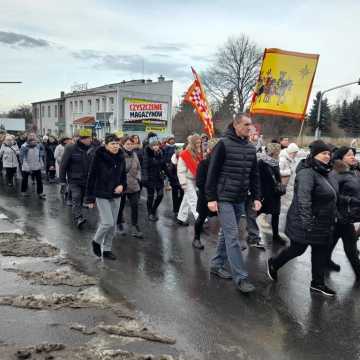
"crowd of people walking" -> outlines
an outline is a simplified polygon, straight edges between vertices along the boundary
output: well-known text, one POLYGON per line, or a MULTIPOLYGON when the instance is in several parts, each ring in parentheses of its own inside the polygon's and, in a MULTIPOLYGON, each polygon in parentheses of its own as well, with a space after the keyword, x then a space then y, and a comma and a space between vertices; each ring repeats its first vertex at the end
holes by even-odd
POLYGON ((87 220, 84 214, 84 204, 92 209, 97 208, 99 215, 99 224, 92 242, 92 250, 95 256, 110 260, 117 259, 112 250, 112 242, 117 233, 126 235, 125 222, 130 224, 130 235, 139 239, 146 237, 146 233, 139 223, 139 205, 141 191, 146 192, 147 221, 156 223, 159 219, 158 209, 164 197, 164 190, 171 190, 174 221, 178 226, 194 226, 192 245, 196 252, 206 247, 201 239, 204 225, 212 217, 217 216, 220 226, 216 251, 210 265, 210 272, 223 279, 232 279, 237 289, 244 294, 255 290, 255 286, 250 282, 247 268, 243 258, 244 243, 239 238, 241 217, 246 218, 247 246, 265 249, 259 226, 271 216, 272 242, 283 248, 278 254, 269 258, 267 262, 267 273, 272 281, 280 280, 281 270, 288 262, 304 253, 307 247, 311 247, 312 280, 310 290, 328 296, 335 296, 335 291, 326 285, 326 270, 340 271, 341 267, 332 260, 332 253, 339 239, 343 241, 345 253, 355 274, 356 280, 360 282, 360 261, 357 246, 358 233, 354 224, 360 221, 360 167, 355 157, 356 149, 349 147, 336 148, 319 140, 310 143, 308 156, 299 161, 297 155, 301 149, 285 137, 265 144, 254 131, 250 117, 241 113, 231 122, 221 138, 211 139, 204 135, 191 134, 184 145, 177 146, 174 135, 162 140, 154 133, 149 133, 143 141, 136 135, 119 137, 115 134, 107 134, 103 140, 93 139, 91 131, 83 128, 76 137, 64 137, 58 141, 54 136, 44 136, 40 141, 36 134, 32 133, 18 139, 8 133, 2 137, 0 150, 1 168, 5 169, 7 187, 12 188, 18 172, 21 173, 21 195, 29 197, 29 178, 36 184, 36 192, 39 200, 47 200, 43 190, 43 171, 49 184, 58 183, 66 204, 72 207, 73 225, 81 230, 87 220), (285 200, 291 204, 287 212, 285 234, 279 232, 279 217, 285 200), (126 221, 124 210, 128 202, 130 209, 130 220, 126 221))

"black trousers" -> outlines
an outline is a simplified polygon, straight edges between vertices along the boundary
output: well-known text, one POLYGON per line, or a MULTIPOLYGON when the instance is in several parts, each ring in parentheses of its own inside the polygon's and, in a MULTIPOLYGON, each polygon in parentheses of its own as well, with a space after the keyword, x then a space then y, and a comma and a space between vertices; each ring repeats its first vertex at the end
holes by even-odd
MULTIPOLYGON (((324 285, 324 276, 326 263, 328 259, 328 245, 310 245, 312 249, 311 255, 312 273, 312 280, 314 284, 319 285, 324 285)), ((276 270, 280 269, 284 265, 291 260, 303 254, 306 250, 309 245, 293 242, 292 241, 290 247, 285 249, 276 257, 271 260, 272 264, 276 270)))
POLYGON ((271 217, 271 223, 272 227, 273 237, 275 237, 279 236, 279 214, 272 214, 271 217))
POLYGON ((202 211, 198 213, 198 216, 195 222, 194 229, 194 238, 196 239, 200 239, 201 232, 203 231, 203 226, 207 217, 208 217, 208 211, 202 211))
POLYGON ((184 194, 184 192, 181 186, 176 185, 172 185, 172 195, 173 211, 174 213, 178 213, 184 194))
POLYGON ((329 261, 333 251, 340 237, 342 239, 344 250, 347 257, 349 261, 356 276, 360 278, 360 261, 357 248, 357 238, 355 229, 354 224, 343 224, 337 223, 335 227, 334 236, 334 241, 330 249, 329 261))
POLYGON ((21 192, 26 192, 28 188, 28 179, 30 175, 35 177, 37 188, 37 194, 42 194, 43 192, 43 187, 41 170, 37 170, 37 171, 28 172, 24 171, 22 173, 22 177, 21 192))
POLYGON ((154 187, 148 186, 147 189, 147 207, 149 215, 151 214, 155 215, 156 211, 162 200, 163 199, 164 191, 163 184, 162 186, 158 186, 154 187), (155 191, 156 193, 156 199, 155 196, 155 191))
POLYGON ((134 227, 138 225, 138 207, 140 196, 140 192, 136 192, 134 193, 127 193, 122 195, 121 198, 120 207, 118 217, 117 224, 121 224, 123 221, 123 213, 126 203, 126 199, 128 199, 130 204, 131 214, 131 223, 134 227))
POLYGON ((14 176, 15 175, 17 171, 17 167, 12 167, 14 168, 5 168, 6 172, 6 180, 8 185, 11 184, 13 184, 13 180, 14 176))

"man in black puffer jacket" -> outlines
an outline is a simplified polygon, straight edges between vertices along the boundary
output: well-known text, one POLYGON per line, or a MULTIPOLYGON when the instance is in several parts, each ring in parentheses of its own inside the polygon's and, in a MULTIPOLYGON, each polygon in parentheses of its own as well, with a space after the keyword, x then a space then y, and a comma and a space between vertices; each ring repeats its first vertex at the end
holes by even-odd
POLYGON ((218 212, 221 226, 216 256, 212 259, 211 272, 219 277, 228 279, 233 278, 238 290, 244 293, 251 292, 256 288, 247 280, 248 276, 242 256, 239 238, 239 221, 241 216, 245 214, 245 204, 250 189, 253 198, 255 211, 259 211, 261 207, 259 176, 257 164, 256 149, 248 140, 250 130, 252 123, 250 118, 244 114, 240 114, 229 126, 223 139, 221 139, 212 152, 205 189, 209 211, 218 212), (228 258, 232 274, 228 273, 223 267, 228 258))
POLYGON ((120 206, 121 196, 126 187, 126 181, 127 177, 125 167, 125 161, 120 149, 120 143, 118 137, 114 134, 110 134, 105 137, 105 145, 98 148, 95 153, 90 168, 86 189, 86 201, 92 209, 96 205, 99 211, 100 223, 92 243, 94 254, 100 258, 101 253, 104 257, 115 261, 116 257, 112 254, 112 241, 116 231, 116 225, 120 206))
POLYGON ((69 185, 69 189, 72 195, 72 209, 73 221, 79 229, 86 221, 82 214, 82 207, 87 179, 89 166, 89 157, 88 152, 91 142, 91 137, 90 133, 82 132, 79 139, 75 144, 70 144, 66 145, 59 169, 60 181, 63 187, 67 182, 69 185))

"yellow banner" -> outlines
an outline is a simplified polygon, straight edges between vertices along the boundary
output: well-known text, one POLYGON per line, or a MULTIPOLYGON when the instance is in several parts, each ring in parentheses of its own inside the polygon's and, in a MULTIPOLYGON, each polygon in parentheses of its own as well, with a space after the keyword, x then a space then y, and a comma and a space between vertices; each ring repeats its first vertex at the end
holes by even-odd
POLYGON ((319 55, 293 52, 276 49, 265 49, 263 61, 259 77, 252 102, 250 112, 253 114, 276 115, 291 117, 296 119, 303 120, 306 110, 317 66, 319 55))
POLYGON ((153 127, 146 127, 145 130, 147 132, 157 132, 161 133, 166 131, 166 128, 164 127, 157 127, 151 126, 153 127))

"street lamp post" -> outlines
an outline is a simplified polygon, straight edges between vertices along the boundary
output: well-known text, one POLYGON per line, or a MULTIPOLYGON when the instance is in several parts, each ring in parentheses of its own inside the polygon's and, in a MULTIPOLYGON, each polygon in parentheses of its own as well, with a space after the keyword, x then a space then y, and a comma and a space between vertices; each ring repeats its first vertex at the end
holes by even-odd
POLYGON ((351 85, 355 84, 359 84, 360 86, 360 77, 359 80, 355 81, 356 82, 351 82, 337 86, 331 88, 320 92, 320 97, 317 112, 317 117, 315 135, 315 139, 318 140, 321 134, 320 126, 320 122, 321 108, 323 95, 328 92, 351 85))

